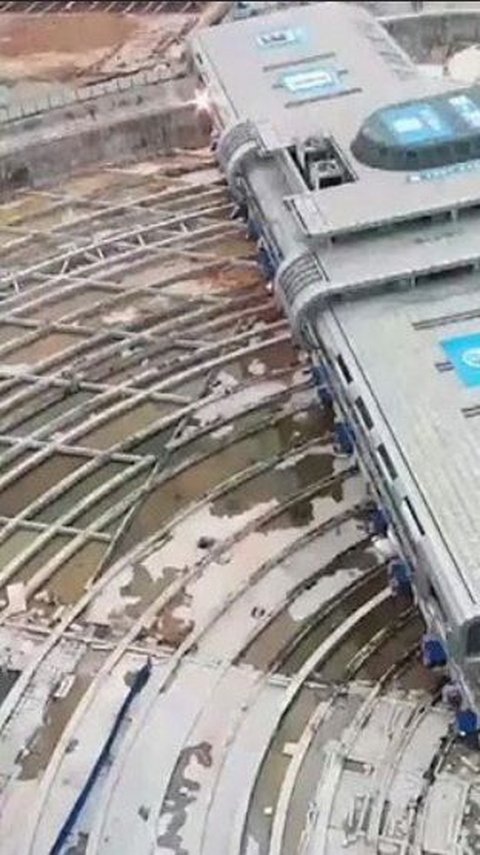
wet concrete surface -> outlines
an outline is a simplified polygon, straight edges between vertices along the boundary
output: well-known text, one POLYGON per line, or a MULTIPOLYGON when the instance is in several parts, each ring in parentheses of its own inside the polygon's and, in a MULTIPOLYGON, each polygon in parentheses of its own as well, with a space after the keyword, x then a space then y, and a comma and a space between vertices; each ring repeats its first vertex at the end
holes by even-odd
MULTIPOLYGON (((20 770, 20 780, 37 779, 45 769, 56 746, 72 714, 88 687, 102 658, 98 654, 87 653, 79 662, 74 675, 71 676, 65 696, 56 696, 55 689, 48 700, 43 713, 43 723, 33 735, 17 760, 20 770)), ((71 744, 70 750, 75 750, 75 745, 71 744)))
POLYGON ((114 557, 129 550, 136 544, 153 534, 181 509, 198 500, 212 489, 236 474, 257 463, 285 452, 307 438, 313 438, 319 431, 313 420, 295 420, 295 416, 289 415, 281 419, 274 425, 269 425, 248 437, 239 440, 185 469, 181 473, 155 488, 141 504, 116 551, 114 557))
POLYGON ((178 855, 189 855, 189 851, 182 846, 180 830, 184 823, 189 805, 194 801, 200 785, 195 779, 195 765, 207 767, 212 764, 212 747, 208 742, 197 745, 186 747, 181 752, 166 795, 159 821, 160 831, 157 835, 156 844, 160 848, 164 847, 178 855))

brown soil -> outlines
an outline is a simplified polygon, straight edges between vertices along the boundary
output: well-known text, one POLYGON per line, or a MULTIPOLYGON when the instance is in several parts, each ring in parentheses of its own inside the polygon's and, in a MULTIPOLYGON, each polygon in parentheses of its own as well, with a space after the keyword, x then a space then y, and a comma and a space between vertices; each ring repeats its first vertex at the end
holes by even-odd
POLYGON ((67 81, 87 75, 95 78, 133 71, 139 68, 175 59, 171 52, 189 25, 189 18, 183 15, 147 16, 143 17, 123 16, 101 12, 89 12, 66 15, 24 16, 4 14, 0 16, 0 78, 7 80, 29 79, 67 81), (167 47, 169 51, 168 59, 164 53, 167 47))
POLYGON ((86 49, 91 50, 110 47, 122 42, 138 29, 138 22, 132 18, 101 13, 90 12, 84 14, 32 16, 3 16, 0 20, 0 56, 15 58, 31 54, 48 53, 79 53, 86 49))

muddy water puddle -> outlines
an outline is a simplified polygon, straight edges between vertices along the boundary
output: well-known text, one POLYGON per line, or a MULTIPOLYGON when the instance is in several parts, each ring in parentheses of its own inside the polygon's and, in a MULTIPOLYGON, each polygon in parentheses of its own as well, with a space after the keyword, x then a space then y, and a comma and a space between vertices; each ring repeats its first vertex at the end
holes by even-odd
POLYGON ((127 439, 147 427, 153 422, 172 412, 175 408, 174 404, 147 401, 116 416, 112 415, 111 419, 102 425, 82 435, 78 440, 81 445, 100 450, 109 448, 127 439))
MULTIPOLYGON (((298 480, 291 478, 283 480, 282 476, 286 470, 301 464, 307 452, 303 451, 294 456, 291 466, 279 470, 280 481, 270 478, 270 471, 261 473, 253 479, 256 486, 252 487, 251 496, 246 495, 245 484, 233 489, 234 494, 239 491, 240 498, 236 514, 230 508, 227 514, 220 503, 213 503, 200 509, 189 516, 168 534, 163 544, 158 544, 152 554, 151 561, 133 565, 134 572, 141 572, 141 577, 146 584, 145 597, 159 592, 158 583, 159 574, 162 578, 167 570, 171 569, 170 565, 175 564, 174 572, 178 574, 181 567, 191 566, 202 554, 198 539, 205 532, 215 543, 220 538, 231 537, 271 508, 279 501, 284 501, 299 490, 298 480)), ((97 614, 103 613, 103 622, 108 614, 110 620, 113 608, 117 614, 126 611, 130 613, 128 602, 129 595, 128 590, 130 583, 125 581, 119 594, 120 578, 116 578, 109 587, 109 592, 101 609, 97 609, 97 614), (116 607, 108 604, 117 603, 116 607)), ((178 606, 170 603, 167 609, 163 610, 161 624, 164 617, 174 625, 178 620, 178 606)), ((315 555, 313 559, 317 568, 319 559, 315 555)), ((164 626, 159 626, 160 633, 164 633, 164 626)), ((316 469, 312 465, 310 477, 316 469)), ((128 579, 128 572, 124 572, 124 578, 128 579)), ((143 607, 150 601, 145 599, 143 603, 143 607)), ((250 564, 254 566, 253 556, 250 564)), ((289 576, 287 568, 284 575, 289 576)), ((228 579, 233 575, 229 571, 228 579)), ((336 544, 340 541, 337 535, 336 544)), ((314 457, 311 450, 309 456, 314 457)), ((183 602, 182 609, 187 604, 183 602)))
POLYGON ((133 442, 131 446, 128 448, 128 452, 140 456, 153 456, 157 458, 161 458, 165 454, 167 445, 176 429, 176 425, 171 425, 138 442, 133 442))
POLYGON ((83 456, 56 453, 52 455, 31 469, 21 474, 10 484, 0 492, 0 515, 10 517, 14 516, 36 499, 61 481, 87 461, 83 456))
POLYGON ((36 431, 44 428, 55 420, 72 412, 78 408, 84 407, 96 395, 93 392, 81 391, 74 393, 68 393, 63 396, 59 400, 57 395, 52 403, 42 408, 39 400, 36 401, 36 406, 32 415, 8 430, 9 434, 22 437, 30 435, 36 431))
MULTIPOLYGON (((26 584, 34 577, 35 573, 39 571, 62 549, 66 547, 72 540, 72 536, 66 535, 56 535, 51 538, 42 546, 38 550, 31 558, 26 560, 18 571, 13 576, 10 581, 16 583, 23 582, 26 584)), ((40 543, 41 533, 37 533, 35 538, 40 543)), ((18 552, 13 558, 17 558, 20 554, 20 548, 18 552)))
POLYGON ((78 516, 73 518, 72 525, 78 528, 86 528, 94 523, 104 514, 128 496, 133 496, 136 490, 143 486, 148 478, 149 470, 144 470, 116 487, 107 495, 101 498, 90 508, 78 516))
MULTIPOLYGON (((319 432, 318 417, 316 422, 306 420, 296 421, 294 415, 288 415, 277 422, 257 432, 222 449, 215 454, 191 466, 152 491, 142 504, 122 540, 121 552, 153 534, 172 517, 188 504, 198 500, 218 485, 257 462, 264 461, 297 446, 301 442, 317 436, 319 432)), ((172 459, 173 466, 177 462, 174 455, 172 459)))
POLYGON ((59 333, 49 333, 30 343, 2 355, 2 362, 8 365, 15 365, 19 364, 31 365, 37 368, 37 363, 46 360, 67 349, 80 344, 84 337, 79 333, 59 333))
POLYGON ((109 199, 112 200, 112 195, 117 187, 121 191, 130 186, 137 186, 139 183, 138 178, 134 176, 130 176, 119 169, 118 171, 108 171, 106 170, 93 172, 73 177, 62 184, 62 188, 66 195, 80 199, 94 199, 98 196, 102 197, 103 192, 109 191, 109 199))
MULTIPOLYGON (((76 667, 70 687, 64 697, 55 697, 55 690, 47 701, 43 714, 42 724, 33 735, 24 751, 16 761, 20 769, 19 779, 24 780, 39 779, 47 766, 67 724, 90 684, 101 666, 105 654, 91 651, 84 655, 76 667)), ((71 750, 76 746, 72 745, 71 750)))
MULTIPOLYGON (((93 628, 96 636, 103 639, 110 638, 121 635, 131 627, 131 623, 142 614, 146 606, 159 596, 181 572, 181 568, 172 566, 166 561, 154 573, 148 559, 134 561, 121 571, 110 584, 104 587, 91 602, 82 616, 82 622, 93 628)), ((151 628, 143 627, 135 641, 144 644, 152 637, 151 628)))
POLYGON ((158 851, 178 853, 176 855, 186 855, 187 851, 182 844, 181 830, 187 820, 188 805, 196 799, 200 784, 195 778, 196 776, 194 770, 199 767, 211 767, 213 760, 211 743, 203 742, 198 744, 185 747, 180 753, 165 796, 157 828, 160 832, 156 838, 158 851))
MULTIPOLYGON (((132 619, 139 618, 145 608, 145 603, 151 602, 159 596, 168 586, 173 580, 178 573, 178 568, 164 567, 161 578, 154 580, 146 568, 140 563, 133 566, 132 580, 121 589, 121 594, 127 603, 125 613, 132 619)), ((137 639, 140 643, 146 634, 145 629, 137 639)))
POLYGON ((39 389, 37 385, 25 387, 29 395, 16 401, 3 411, 0 420, 0 431, 5 434, 13 434, 17 424, 28 419, 33 415, 38 415, 53 402, 59 400, 59 394, 58 390, 53 389, 39 389))
POLYGON ((21 671, 8 668, 0 668, 0 705, 4 701, 15 684, 21 673, 21 671))
POLYGON ((320 517, 326 520, 335 514, 335 505, 343 501, 353 487, 353 501, 357 497, 360 502, 364 494, 363 483, 353 483, 350 474, 346 472, 337 474, 325 485, 315 488, 306 496, 297 500, 284 510, 267 521, 260 531, 265 534, 283 529, 302 528, 307 526, 320 517))
POLYGON ((314 672, 319 679, 331 682, 345 679, 349 663, 362 648, 372 639, 375 634, 399 619, 405 607, 405 601, 393 597, 373 608, 367 615, 348 635, 322 666, 314 672))
POLYGON ((240 485, 212 502, 211 507, 212 514, 219 516, 233 516, 244 513, 259 504, 275 499, 279 501, 290 495, 330 475, 333 471, 333 455, 312 449, 290 465, 279 465, 272 469, 262 473, 240 485))
POLYGON ((9 563, 17 558, 24 551, 30 547, 39 536, 39 532, 27 528, 19 527, 8 536, 0 544, 0 566, 2 570, 7 567, 9 563))
POLYGON ((236 358, 226 364, 225 369, 239 382, 250 379, 257 374, 265 375, 291 367, 300 368, 298 354, 289 340, 271 344, 251 353, 236 358))
MULTIPOLYGON (((210 431, 173 450, 171 460, 175 465, 199 455, 208 454, 216 451, 227 443, 229 448, 245 442, 249 445, 258 437, 258 443, 262 448, 264 444, 272 444, 276 438, 276 445, 267 457, 282 453, 283 449, 287 450, 296 444, 302 444, 325 434, 329 426, 329 421, 315 404, 305 409, 278 417, 286 406, 285 398, 278 400, 265 402, 261 405, 225 424, 219 424, 216 430, 210 431), (252 430, 252 435, 243 440, 241 435, 252 430), (259 431, 254 433, 256 427, 259 431)), ((260 453, 254 462, 259 462, 265 457, 265 453, 260 453)), ((187 432, 194 424, 191 420, 186 428, 187 432)))
POLYGON ((280 672, 288 676, 294 676, 306 661, 339 625, 353 612, 382 590, 386 583, 385 571, 380 571, 371 575, 364 583, 357 586, 348 594, 323 618, 320 612, 318 619, 304 633, 288 656, 284 660, 279 668, 280 672))
POLYGON ((12 470, 16 469, 19 466, 24 464, 26 460, 32 458, 35 452, 32 450, 17 451, 12 457, 12 445, 6 445, 1 449, 0 458, 0 476, 4 476, 12 470))
POLYGON ((82 546, 69 558, 65 561, 49 580, 45 587, 49 598, 57 604, 72 605, 76 603, 85 592, 90 582, 95 578, 102 560, 109 545, 95 540, 90 540, 82 546))
POLYGON ((420 614, 415 612, 402 627, 398 628, 393 635, 384 641, 380 641, 378 648, 374 649, 369 657, 355 673, 355 678, 359 680, 365 680, 374 682, 378 681, 394 662, 400 661, 407 651, 420 644, 421 638, 425 630, 420 614))
POLYGON ((243 855, 249 855, 254 852, 258 855, 268 855, 273 818, 281 787, 292 758, 284 747, 298 742, 310 718, 319 704, 324 698, 321 690, 305 686, 299 693, 283 717, 265 756, 253 790, 240 850, 243 855))
POLYGON ((127 469, 124 463, 112 461, 85 475, 79 482, 74 484, 58 497, 32 515, 33 520, 45 523, 52 523, 69 512, 80 502, 88 497, 97 489, 127 469))
POLYGON ((283 651, 293 650, 297 639, 306 632, 320 610, 340 596, 350 585, 376 566, 376 559, 355 518, 350 518, 341 525, 340 530, 333 529, 318 535, 288 555, 286 559, 277 566, 286 573, 295 574, 296 583, 290 589, 296 593, 288 603, 244 649, 236 661, 238 665, 243 662, 265 672, 271 669, 283 651))
POLYGON ((92 304, 104 300, 111 296, 112 292, 104 288, 94 287, 87 287, 82 286, 70 293, 54 301, 48 302, 43 302, 35 306, 28 307, 22 314, 26 317, 50 322, 55 322, 68 315, 84 309, 91 309, 92 304))
POLYGON ((423 664, 419 651, 408 665, 394 680, 395 685, 406 691, 422 691, 427 692, 431 695, 436 694, 442 687, 446 677, 440 668, 440 671, 435 670, 429 671, 423 664))
POLYGON ((0 325, 0 347, 10 342, 15 339, 18 339, 28 334, 31 331, 27 328, 18 324, 3 322, 0 325))

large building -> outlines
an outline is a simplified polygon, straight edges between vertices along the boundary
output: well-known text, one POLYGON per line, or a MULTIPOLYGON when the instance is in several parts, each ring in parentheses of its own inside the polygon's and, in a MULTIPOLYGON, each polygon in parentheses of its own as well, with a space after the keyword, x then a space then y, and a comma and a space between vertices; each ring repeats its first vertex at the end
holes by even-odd
POLYGON ((191 45, 197 70, 208 91, 220 136, 218 154, 234 192, 247 209, 251 228, 260 238, 264 256, 295 330, 319 354, 357 441, 363 459, 394 521, 404 552, 415 566, 415 587, 429 626, 444 643, 469 702, 478 705, 476 664, 480 650, 480 87, 461 88, 454 81, 426 79, 376 20, 354 4, 319 3, 202 31, 191 45))

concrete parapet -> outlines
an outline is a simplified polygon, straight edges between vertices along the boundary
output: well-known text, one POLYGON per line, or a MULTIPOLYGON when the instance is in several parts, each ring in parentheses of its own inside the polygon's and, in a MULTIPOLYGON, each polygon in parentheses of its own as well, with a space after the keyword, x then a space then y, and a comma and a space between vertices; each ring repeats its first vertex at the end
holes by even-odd
POLYGON ((21 128, 16 124, 21 117, 29 118, 36 117, 42 125, 64 120, 63 107, 74 113, 84 104, 92 100, 95 110, 109 112, 119 106, 124 106, 125 93, 128 93, 131 103, 135 102, 140 90, 144 101, 156 100, 158 90, 167 83, 185 75, 185 69, 180 67, 167 71, 163 66, 87 85, 79 88, 50 93, 32 100, 5 106, 0 115, 3 133, 17 133, 21 128), (121 97, 122 103, 118 104, 121 97))

